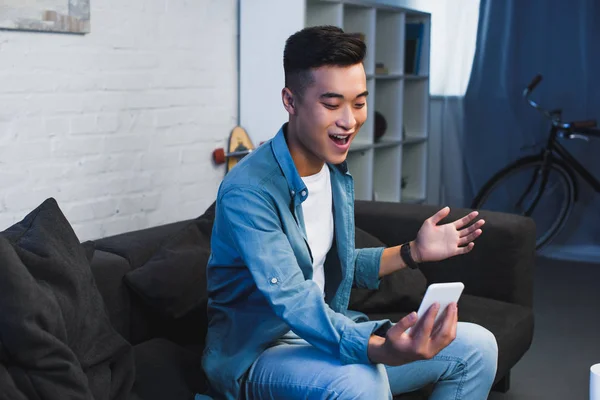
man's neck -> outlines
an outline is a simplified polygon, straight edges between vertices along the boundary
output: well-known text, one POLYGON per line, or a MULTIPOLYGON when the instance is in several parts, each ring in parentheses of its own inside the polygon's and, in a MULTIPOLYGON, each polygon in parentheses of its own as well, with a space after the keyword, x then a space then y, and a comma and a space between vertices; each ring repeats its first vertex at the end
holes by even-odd
POLYGON ((292 158, 298 172, 301 177, 310 176, 316 174, 322 170, 324 163, 322 160, 316 157, 297 139, 302 132, 295 132, 293 125, 288 123, 284 128, 284 135, 292 158))

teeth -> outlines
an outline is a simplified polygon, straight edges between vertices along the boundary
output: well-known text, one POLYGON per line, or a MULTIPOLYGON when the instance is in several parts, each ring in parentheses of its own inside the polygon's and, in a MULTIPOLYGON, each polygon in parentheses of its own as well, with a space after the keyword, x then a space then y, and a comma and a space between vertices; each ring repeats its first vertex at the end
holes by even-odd
POLYGON ((347 136, 341 135, 330 135, 333 137, 337 139, 338 139, 342 140, 347 138, 347 136))

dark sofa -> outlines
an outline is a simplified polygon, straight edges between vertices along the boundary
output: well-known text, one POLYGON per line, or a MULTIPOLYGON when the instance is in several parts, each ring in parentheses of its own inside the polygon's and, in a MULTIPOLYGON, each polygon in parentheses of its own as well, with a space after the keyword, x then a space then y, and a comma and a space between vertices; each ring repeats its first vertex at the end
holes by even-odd
MULTIPOLYGON (((96 240, 91 267, 98 288, 103 297, 109 317, 115 330, 134 346, 135 376, 133 391, 139 399, 192 399, 195 393, 205 393, 206 383, 200 364, 206 328, 206 293, 197 293, 192 302, 195 306, 187 311, 181 304, 161 312, 160 307, 170 301, 177 303, 178 287, 176 265, 170 272, 167 287, 174 297, 160 304, 134 288, 126 275, 140 268, 148 269, 148 261, 190 225, 201 233, 202 239, 183 240, 189 255, 203 247, 200 259, 207 256, 213 208, 199 218, 114 236, 96 240)), ((354 289, 350 307, 366 313, 372 318, 389 318, 394 322, 417 307, 427 283, 461 280, 465 285, 465 291, 459 303, 459 320, 478 323, 495 333, 499 348, 499 362, 495 390, 507 390, 511 369, 527 351, 532 341, 533 329, 532 296, 535 230, 533 222, 529 219, 516 216, 482 211, 481 216, 486 219, 483 235, 477 240, 474 250, 469 254, 441 262, 422 265, 423 275, 403 270, 385 279, 379 292, 354 289)), ((423 221, 437 211, 437 207, 388 203, 364 202, 358 201, 356 205, 357 247, 368 247, 380 244, 395 245, 414 238, 423 221)), ((430 391, 430 387, 417 392, 396 397, 402 399, 425 399, 430 391)), ((165 262, 177 255, 177 249, 170 248, 157 258, 165 262)), ((449 220, 455 219, 466 214, 468 210, 452 210, 449 220)), ((199 287, 204 282, 201 273, 193 284, 199 287)))

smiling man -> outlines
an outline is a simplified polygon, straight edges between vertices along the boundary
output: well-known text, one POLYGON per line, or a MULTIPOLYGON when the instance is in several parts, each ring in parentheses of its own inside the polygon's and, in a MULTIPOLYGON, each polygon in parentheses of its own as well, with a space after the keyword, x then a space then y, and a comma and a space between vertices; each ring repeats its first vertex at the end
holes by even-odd
POLYGON ((367 316, 347 310, 351 287, 377 288, 381 277, 403 268, 467 253, 472 249, 484 223, 475 212, 448 224, 438 224, 450 211, 444 208, 423 223, 414 241, 390 248, 354 249, 353 181, 345 162, 350 145, 367 118, 366 76, 362 63, 366 50, 363 42, 334 27, 313 27, 297 32, 287 40, 284 52, 285 87, 282 91, 282 102, 290 117, 275 136, 237 164, 228 174, 219 188, 208 269, 209 323, 203 366, 216 397, 231 399, 391 399, 392 395, 412 391, 431 383, 436 383, 432 399, 486 399, 496 371, 497 347, 494 335, 480 326, 457 322, 457 305, 451 305, 437 324, 432 323, 438 311, 436 305, 419 318, 413 313, 394 324, 389 321, 369 321, 367 316))

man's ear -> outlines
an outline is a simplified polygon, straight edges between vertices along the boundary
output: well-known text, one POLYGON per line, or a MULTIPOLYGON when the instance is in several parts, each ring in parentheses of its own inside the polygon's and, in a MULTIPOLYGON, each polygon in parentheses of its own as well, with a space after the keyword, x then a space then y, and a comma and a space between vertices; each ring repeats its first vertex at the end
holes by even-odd
POLYGON ((284 107, 289 114, 294 116, 297 112, 296 105, 297 107, 297 101, 294 95, 289 88, 286 87, 282 89, 282 100, 284 107))

